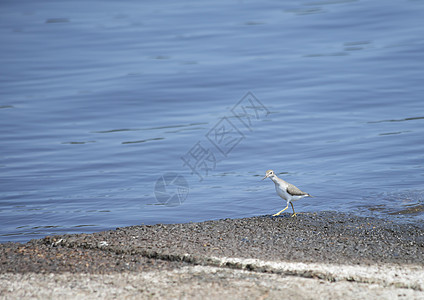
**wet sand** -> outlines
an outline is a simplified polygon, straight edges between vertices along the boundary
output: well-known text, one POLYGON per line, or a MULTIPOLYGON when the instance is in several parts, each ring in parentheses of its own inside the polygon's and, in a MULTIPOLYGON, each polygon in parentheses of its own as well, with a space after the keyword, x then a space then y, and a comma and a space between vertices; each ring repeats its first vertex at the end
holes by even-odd
POLYGON ((370 299, 374 297, 420 299, 424 297, 424 224, 407 225, 374 218, 365 218, 332 212, 299 214, 293 219, 288 213, 278 217, 262 216, 240 219, 231 219, 181 224, 132 226, 98 233, 52 236, 22 244, 14 243, 0 244, 0 293, 8 297, 54 297, 53 291, 66 298, 77 296, 107 298, 111 296, 167 298, 215 298, 235 296, 246 298, 277 298, 283 294, 296 299, 339 297, 370 299))

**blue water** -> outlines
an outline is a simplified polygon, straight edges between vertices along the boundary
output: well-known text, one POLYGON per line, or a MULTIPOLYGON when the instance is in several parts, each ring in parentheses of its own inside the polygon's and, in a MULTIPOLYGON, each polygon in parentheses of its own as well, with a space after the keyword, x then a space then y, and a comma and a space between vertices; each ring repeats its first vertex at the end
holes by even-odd
POLYGON ((283 178, 316 197, 295 202, 296 212, 315 212, 330 210, 387 218, 397 222, 422 222, 424 218, 424 21, 424 3, 420 1, 302 1, 295 3, 281 3, 277 1, 79 1, 59 2, 41 1, 1 1, 0 10, 0 242, 28 240, 54 234, 100 231, 128 225, 184 222, 245 217, 274 213, 284 207, 270 180, 260 181, 267 169, 272 169, 283 178), (157 181, 171 171, 187 182, 162 186, 157 181), (192 158, 193 170, 181 158, 192 158), (262 108, 254 111, 249 104, 262 108))

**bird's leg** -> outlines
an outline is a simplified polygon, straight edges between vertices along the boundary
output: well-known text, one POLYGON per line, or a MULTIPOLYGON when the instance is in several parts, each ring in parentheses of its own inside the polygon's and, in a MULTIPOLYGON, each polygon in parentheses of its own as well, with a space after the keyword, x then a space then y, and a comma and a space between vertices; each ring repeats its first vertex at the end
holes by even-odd
POLYGON ((279 215, 288 208, 288 204, 284 209, 273 215, 274 216, 278 216, 279 215))
POLYGON ((290 217, 294 217, 298 214, 295 213, 293 204, 290 202, 291 205, 293 210, 293 215, 290 217))

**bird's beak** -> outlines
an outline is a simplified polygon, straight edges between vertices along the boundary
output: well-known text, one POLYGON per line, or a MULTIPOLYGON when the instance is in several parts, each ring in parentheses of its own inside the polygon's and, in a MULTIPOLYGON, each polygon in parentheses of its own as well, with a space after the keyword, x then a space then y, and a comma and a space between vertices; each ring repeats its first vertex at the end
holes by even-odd
POLYGON ((262 180, 266 179, 268 176, 267 175, 263 178, 262 179, 262 180))

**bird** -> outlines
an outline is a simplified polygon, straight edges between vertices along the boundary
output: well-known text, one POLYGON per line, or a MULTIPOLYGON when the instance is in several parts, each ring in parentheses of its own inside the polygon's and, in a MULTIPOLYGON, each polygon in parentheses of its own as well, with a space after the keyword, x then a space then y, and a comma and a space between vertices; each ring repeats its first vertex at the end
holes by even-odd
POLYGON ((265 176, 262 180, 269 178, 274 182, 276 191, 278 195, 282 198, 287 201, 287 205, 284 209, 273 215, 273 216, 277 216, 287 209, 290 202, 293 211, 292 217, 296 216, 293 205, 291 201, 299 200, 305 197, 314 197, 309 194, 302 191, 300 189, 278 177, 273 170, 267 170, 265 176))

